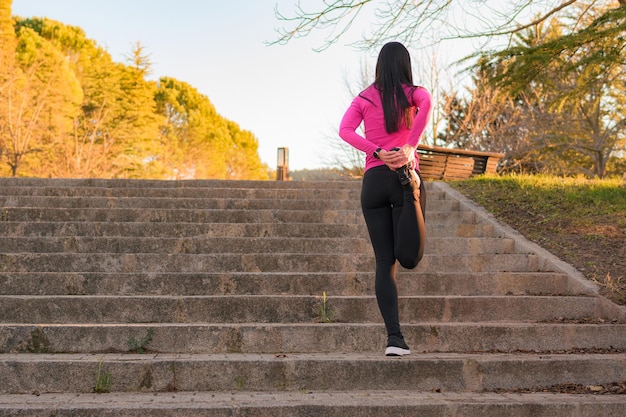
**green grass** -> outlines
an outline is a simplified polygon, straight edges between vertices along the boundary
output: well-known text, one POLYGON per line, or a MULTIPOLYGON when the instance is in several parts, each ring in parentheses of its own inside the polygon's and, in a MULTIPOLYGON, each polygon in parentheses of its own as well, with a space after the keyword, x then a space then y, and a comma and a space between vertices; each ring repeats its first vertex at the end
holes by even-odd
POLYGON ((154 334, 154 328, 148 328, 146 336, 138 340, 132 337, 127 341, 127 345, 129 349, 129 352, 142 354, 148 352, 148 346, 151 342, 154 334))
POLYGON ((610 298, 621 304, 626 304, 626 267, 624 262, 626 247, 626 180, 621 178, 601 179, 569 178, 540 175, 512 175, 500 176, 492 175, 475 177, 460 181, 450 181, 450 185, 495 215, 497 219, 506 223, 525 235, 529 239, 543 246, 580 270, 588 278, 597 282, 606 289, 610 298))
POLYGON ((326 292, 324 291, 321 298, 319 302, 319 315, 317 318, 317 322, 322 323, 332 323, 334 320, 334 313, 333 309, 329 306, 328 298, 326 292))
POLYGON ((104 370, 103 360, 101 357, 98 361, 98 365, 94 390, 94 392, 99 394, 106 393, 110 392, 110 388, 112 383, 112 377, 111 373, 104 370))

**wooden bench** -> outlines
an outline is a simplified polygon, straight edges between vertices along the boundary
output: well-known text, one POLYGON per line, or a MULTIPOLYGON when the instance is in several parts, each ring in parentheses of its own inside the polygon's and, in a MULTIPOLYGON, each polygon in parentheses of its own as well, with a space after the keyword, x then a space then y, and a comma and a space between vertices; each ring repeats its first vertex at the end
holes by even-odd
POLYGON ((420 172, 424 178, 435 179, 466 179, 473 175, 479 175, 485 173, 491 174, 496 172, 498 161, 505 155, 502 153, 498 153, 474 151, 447 148, 420 144, 418 149, 420 172))

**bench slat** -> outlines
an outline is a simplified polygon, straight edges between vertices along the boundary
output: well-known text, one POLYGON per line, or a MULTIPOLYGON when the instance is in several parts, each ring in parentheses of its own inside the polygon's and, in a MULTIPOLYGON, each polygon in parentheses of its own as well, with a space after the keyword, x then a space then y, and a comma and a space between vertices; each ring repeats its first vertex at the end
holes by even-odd
POLYGON ((478 175, 484 173, 496 173, 498 161, 504 156, 504 154, 437 147, 424 145, 420 144, 418 148, 420 172, 424 178, 437 179, 466 179, 473 175, 478 175))

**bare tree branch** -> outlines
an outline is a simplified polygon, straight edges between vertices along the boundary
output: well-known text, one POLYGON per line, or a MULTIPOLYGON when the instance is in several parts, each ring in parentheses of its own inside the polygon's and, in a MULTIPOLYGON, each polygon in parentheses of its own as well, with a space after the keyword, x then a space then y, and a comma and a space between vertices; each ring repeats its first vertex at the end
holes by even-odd
POLYGON ((338 41, 337 40, 349 30, 352 24, 361 12, 363 7, 373 0, 363 0, 359 1, 351 0, 323 0, 324 9, 317 12, 309 12, 304 10, 300 1, 298 1, 294 17, 287 17, 278 10, 278 6, 275 7, 275 14, 280 21, 289 22, 295 22, 295 26, 292 30, 278 29, 279 38, 273 41, 267 42, 269 45, 280 44, 285 44, 295 38, 300 38, 308 35, 314 30, 332 28, 331 34, 326 39, 324 45, 314 50, 318 51, 322 51, 338 41), (341 26, 344 20, 348 20, 341 26))
MULTIPOLYGON (((304 9, 300 1, 296 4, 294 13, 290 15, 281 12, 275 6, 275 15, 285 26, 277 30, 279 37, 275 40, 266 42, 270 45, 287 43, 292 39, 304 37, 315 31, 330 31, 323 44, 317 51, 326 49, 348 33, 351 28, 364 13, 366 6, 374 8, 374 21, 369 32, 361 34, 362 40, 350 43, 361 49, 369 49, 392 39, 400 40, 412 45, 434 44, 443 40, 489 38, 514 35, 548 20, 574 6, 586 5, 590 7, 603 0, 591 0, 591 4, 582 0, 519 0, 507 2, 483 0, 380 0, 322 0, 323 7, 316 10, 304 9), (530 21, 522 22, 525 16, 534 16, 530 21)), ((626 0, 618 0, 621 5, 625 4, 626 0)))
MULTIPOLYGON (((579 0, 568 0, 528 23, 521 25, 517 25, 512 28, 495 31, 478 33, 471 35, 465 36, 469 38, 474 37, 495 36, 499 36, 510 35, 522 32, 526 29, 533 27, 545 21, 550 17, 556 14, 560 11, 573 4, 579 0)), ((515 23, 512 21, 510 21, 505 24, 508 25, 515 23)), ((530 0, 524 8, 530 5, 530 0)), ((505 27, 504 25, 500 27, 505 27)))

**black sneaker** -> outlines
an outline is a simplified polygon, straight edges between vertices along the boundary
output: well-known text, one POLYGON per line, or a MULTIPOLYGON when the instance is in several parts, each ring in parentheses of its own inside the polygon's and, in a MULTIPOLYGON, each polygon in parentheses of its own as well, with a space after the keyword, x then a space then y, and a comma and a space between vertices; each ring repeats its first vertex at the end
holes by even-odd
MULTIPOLYGON (((400 168, 396 169, 396 172, 402 186, 406 186, 413 181, 416 180, 416 176, 409 167, 408 165, 405 165, 400 168)), ((389 150, 392 151, 399 151, 402 149, 395 147, 389 150)))
POLYGON ((387 347, 384 354, 387 356, 399 356, 410 355, 411 353, 410 349, 402 338, 395 336, 391 336, 388 338, 387 347))
POLYGON ((399 179, 402 186, 408 185, 413 179, 411 172, 410 173, 411 169, 406 165, 405 165, 400 168, 396 170, 399 179))

